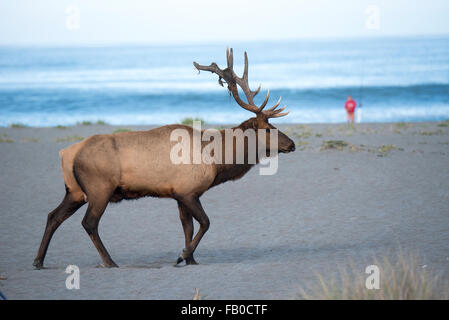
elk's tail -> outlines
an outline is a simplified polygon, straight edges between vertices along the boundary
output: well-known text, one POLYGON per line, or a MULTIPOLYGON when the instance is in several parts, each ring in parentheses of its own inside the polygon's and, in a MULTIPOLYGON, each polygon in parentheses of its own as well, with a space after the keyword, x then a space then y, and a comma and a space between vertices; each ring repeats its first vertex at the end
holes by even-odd
POLYGON ((68 192, 72 193, 72 198, 76 201, 81 201, 83 200, 87 202, 87 197, 80 186, 75 177, 73 169, 75 156, 84 143, 82 141, 72 145, 65 149, 63 149, 58 153, 61 158, 61 163, 64 180, 68 192))

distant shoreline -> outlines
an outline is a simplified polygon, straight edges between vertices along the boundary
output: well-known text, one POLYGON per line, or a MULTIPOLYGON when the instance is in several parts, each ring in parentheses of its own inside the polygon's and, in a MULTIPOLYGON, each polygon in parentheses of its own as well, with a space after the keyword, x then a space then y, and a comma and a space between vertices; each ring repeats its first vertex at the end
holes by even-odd
MULTIPOLYGON (((184 124, 181 122, 177 122, 162 124, 110 124, 105 122, 101 123, 95 122, 90 122, 85 124, 81 123, 70 125, 42 126, 31 126, 18 123, 13 123, 7 126, 0 126, 0 129, 67 129, 93 127, 99 128, 103 127, 120 128, 148 128, 146 127, 155 128, 166 125, 177 124, 184 124)), ((443 124, 449 122, 449 115, 448 118, 444 120, 426 121, 408 121, 374 122, 368 122, 354 123, 353 126, 361 126, 368 125, 373 126, 377 125, 400 124, 420 125, 421 124, 443 124)), ((302 122, 288 123, 282 122, 284 123, 273 123, 273 125, 278 126, 285 127, 301 125, 312 126, 327 126, 350 125, 345 122, 331 123, 321 122, 312 123, 302 122)), ((230 123, 203 123, 202 127, 208 128, 219 127, 227 127, 236 126, 243 122, 244 120, 240 122, 230 123)))

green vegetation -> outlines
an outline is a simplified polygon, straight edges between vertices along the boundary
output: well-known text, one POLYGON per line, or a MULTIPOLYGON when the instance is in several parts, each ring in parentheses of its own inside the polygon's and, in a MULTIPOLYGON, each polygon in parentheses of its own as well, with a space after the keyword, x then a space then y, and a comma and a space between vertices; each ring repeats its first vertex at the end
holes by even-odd
POLYGON ((55 126, 55 128, 60 129, 67 129, 67 126, 60 125, 56 125, 58 126, 55 126))
POLYGON ((301 139, 305 139, 309 138, 312 134, 312 132, 310 128, 305 128, 303 131, 299 132, 294 132, 293 134, 297 137, 301 139))
POLYGON ((74 136, 69 136, 62 138, 57 138, 53 140, 56 142, 76 142, 80 141, 84 139, 84 137, 76 135, 72 135, 74 136))
POLYGON ((101 120, 97 120, 96 123, 98 125, 106 125, 107 123, 105 121, 101 120))
POLYGON ((404 128, 404 129, 409 127, 410 125, 407 123, 403 122, 399 122, 394 124, 396 128, 404 128))
POLYGON ((304 141, 298 141, 296 142, 295 142, 298 149, 298 150, 302 151, 305 150, 309 143, 310 142, 304 141))
POLYGON ((182 118, 181 124, 191 126, 193 126, 193 121, 200 121, 202 126, 205 125, 205 121, 203 119, 199 118, 194 118, 188 117, 183 119, 182 118))
POLYGON ((114 130, 113 133, 127 132, 131 131, 131 129, 125 128, 118 128, 114 130))
POLYGON ((390 145, 382 145, 375 151, 378 152, 378 156, 383 157, 387 155, 390 151, 395 150, 403 151, 405 149, 397 147, 396 146, 392 144, 390 145))
POLYGON ((10 139, 8 135, 5 133, 1 134, 0 135, 0 143, 12 143, 15 141, 11 139, 10 139))
POLYGON ((352 136, 356 131, 357 133, 357 128, 354 124, 350 123, 345 125, 337 127, 337 129, 336 129, 340 134, 348 136, 352 136))
POLYGON ((92 122, 90 121, 84 121, 80 122, 77 122, 77 125, 84 125, 85 126, 92 125, 92 122))
POLYGON ((326 140, 322 142, 322 145, 320 150, 324 150, 333 149, 342 150, 349 145, 349 143, 345 141, 341 140, 326 140))
POLYGON ((9 125, 11 126, 9 127, 14 128, 26 128, 27 126, 21 123, 13 123, 9 125))
POLYGON ((287 135, 293 135, 301 139, 305 139, 310 137, 312 135, 312 131, 311 128, 305 125, 298 125, 293 128, 293 131, 289 130, 291 129, 289 128, 284 131, 287 135), (298 131, 299 129, 299 133, 298 131))
POLYGON ((449 299, 449 281, 439 275, 431 274, 415 255, 401 253, 391 262, 390 258, 385 257, 380 260, 374 259, 374 265, 378 266, 380 275, 379 289, 366 289, 366 280, 368 276, 364 271, 352 266, 340 270, 339 274, 330 279, 326 279, 321 275, 317 274, 317 282, 309 284, 306 289, 300 288, 299 298, 317 300, 417 300, 440 299, 445 300, 449 299))
POLYGON ((37 138, 32 138, 27 137, 23 138, 19 141, 24 142, 31 142, 35 143, 39 142, 39 139, 37 138))
POLYGON ((449 119, 447 120, 445 120, 445 121, 438 124, 437 126, 440 127, 449 127, 449 119))
POLYGON ((15 141, 11 139, 5 134, 1 134, 3 135, 0 135, 0 143, 12 143, 15 141))
POLYGON ((425 130, 420 131, 420 134, 422 135, 429 136, 436 135, 440 135, 444 132, 443 131, 442 129, 438 129, 437 131, 423 131, 425 130))

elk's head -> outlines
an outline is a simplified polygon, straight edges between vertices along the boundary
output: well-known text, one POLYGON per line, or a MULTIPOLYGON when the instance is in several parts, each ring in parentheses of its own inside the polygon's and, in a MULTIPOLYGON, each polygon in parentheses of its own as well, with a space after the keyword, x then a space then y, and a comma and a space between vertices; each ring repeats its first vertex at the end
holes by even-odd
MULTIPOLYGON (((281 101, 281 97, 274 106, 268 109, 264 110, 269 100, 269 89, 265 99, 260 106, 256 106, 253 99, 259 92, 261 87, 254 91, 250 90, 248 82, 248 61, 247 52, 244 53, 245 61, 243 76, 238 78, 233 69, 233 48, 226 50, 227 60, 227 68, 221 70, 214 61, 210 66, 203 66, 193 62, 196 69, 200 70, 209 71, 215 73, 219 76, 219 84, 223 87, 223 79, 228 89, 238 104, 243 108, 251 112, 255 113, 256 116, 249 119, 242 124, 247 128, 255 129, 256 131, 263 130, 277 129, 273 125, 269 123, 269 119, 286 116, 289 112, 281 112, 286 108, 284 107, 277 109, 281 101), (237 86, 239 86, 247 98, 247 102, 244 102, 239 95, 237 86)), ((278 130, 278 152, 283 153, 291 152, 295 150, 295 143, 286 135, 278 130)), ((267 148, 270 149, 270 135, 267 133, 267 148)))

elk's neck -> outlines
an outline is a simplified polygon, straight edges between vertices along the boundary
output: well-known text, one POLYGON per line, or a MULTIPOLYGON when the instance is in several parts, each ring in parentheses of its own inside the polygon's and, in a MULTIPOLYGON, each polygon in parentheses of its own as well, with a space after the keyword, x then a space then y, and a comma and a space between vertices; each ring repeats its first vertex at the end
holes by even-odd
MULTIPOLYGON (((248 146, 245 142, 243 150, 244 154, 243 157, 245 161, 241 164, 234 163, 230 164, 226 164, 223 160, 223 164, 216 164, 217 174, 215 179, 213 185, 215 185, 231 180, 236 180, 244 176, 255 164, 255 163, 248 163, 248 146)), ((249 123, 245 122, 240 125, 231 129, 240 129, 244 132, 246 130, 250 128, 249 123)), ((221 130, 222 143, 223 147, 223 155, 226 149, 225 130, 221 130)), ((237 146, 233 145, 233 151, 234 161, 236 158, 236 147, 237 146)), ((257 158, 256 163, 258 162, 257 158)))

